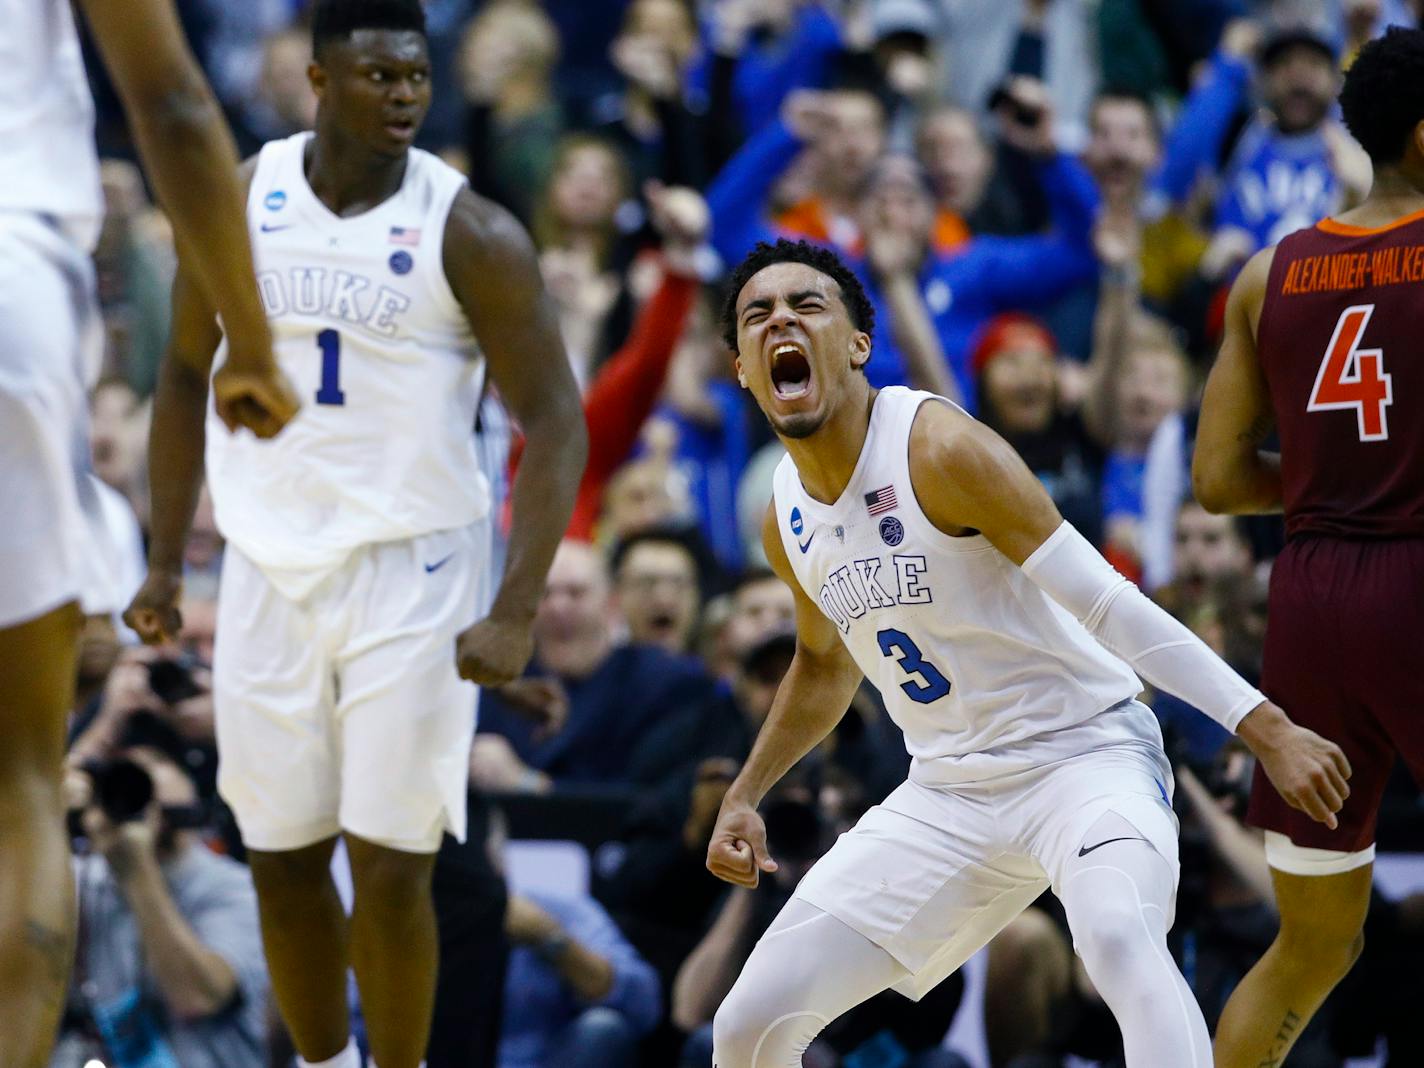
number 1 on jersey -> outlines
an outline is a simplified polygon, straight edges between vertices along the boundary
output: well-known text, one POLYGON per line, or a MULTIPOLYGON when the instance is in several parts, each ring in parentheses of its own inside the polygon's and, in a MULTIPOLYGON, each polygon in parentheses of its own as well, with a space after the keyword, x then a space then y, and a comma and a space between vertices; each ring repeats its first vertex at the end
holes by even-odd
POLYGON ((1308 405, 1308 412, 1355 409, 1357 417, 1360 441, 1381 441, 1389 438, 1386 408, 1392 404, 1392 376, 1384 372, 1382 349, 1363 350, 1358 347, 1375 308, 1374 304, 1349 306, 1340 316, 1320 366, 1308 405))
POLYGON ((345 397, 339 385, 340 361, 340 335, 335 329, 324 329, 317 335, 316 340, 322 356, 321 383, 315 395, 316 403, 324 405, 344 405, 345 397))

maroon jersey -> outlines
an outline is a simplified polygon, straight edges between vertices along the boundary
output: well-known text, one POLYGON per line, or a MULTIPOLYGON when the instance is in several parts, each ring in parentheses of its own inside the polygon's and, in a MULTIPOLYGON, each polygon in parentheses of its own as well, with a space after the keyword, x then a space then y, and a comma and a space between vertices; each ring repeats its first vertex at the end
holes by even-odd
POLYGON ((1283 238, 1275 252, 1257 331, 1257 353, 1269 390, 1280 438, 1283 499, 1288 534, 1314 533, 1350 537, 1424 537, 1424 211, 1377 230, 1350 226, 1329 219, 1283 238))

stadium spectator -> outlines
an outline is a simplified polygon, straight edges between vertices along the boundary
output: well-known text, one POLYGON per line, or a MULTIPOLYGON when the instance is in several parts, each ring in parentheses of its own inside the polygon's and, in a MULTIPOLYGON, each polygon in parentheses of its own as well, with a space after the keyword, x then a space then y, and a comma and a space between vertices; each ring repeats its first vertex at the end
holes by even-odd
POLYGON ((497 0, 485 6, 466 29, 460 59, 463 91, 468 102, 466 147, 471 165, 471 186, 511 210, 527 224, 533 220, 536 202, 549 180, 557 149, 567 121, 555 91, 554 74, 561 47, 556 27, 539 6, 516 0, 497 0))
MULTIPOLYGON (((799 88, 823 89, 829 85, 842 54, 843 36, 840 24, 823 3, 788 0, 717 0, 703 26, 702 52, 688 73, 689 86, 709 99, 709 113, 718 117, 737 134, 751 135, 777 114, 786 96, 799 88)), ((716 157, 716 165, 724 163, 730 151, 716 157)))
POLYGON ((504 1021, 498 1060, 499 1068, 624 1068, 634 1061, 638 1039, 653 1028, 661 1013, 661 993, 655 972, 626 940, 606 912, 591 897, 570 892, 560 894, 532 893, 510 896, 504 932, 513 946, 506 978, 504 1021))
POLYGON ((198 791, 183 766, 180 740, 150 716, 131 719, 107 762, 71 769, 65 790, 90 848, 76 860, 80 938, 62 1038, 50 1068, 78 1068, 95 1060, 122 1065, 179 1065, 195 1068, 259 1068, 266 1063, 267 979, 259 933, 255 890, 245 867, 209 851, 199 839, 198 791))
POLYGON ((636 188, 651 179, 699 188, 706 183, 703 121, 690 110, 684 98, 684 79, 697 47, 697 30, 690 6, 680 0, 631 0, 624 11, 622 27, 609 53, 615 67, 625 80, 624 91, 595 102, 592 127, 618 147, 631 168, 636 188))
MULTIPOLYGON (((1031 124, 1006 125, 1004 136, 1041 159, 1039 173, 1053 209, 1057 231, 1054 235, 1019 238, 976 238, 943 253, 932 247, 933 206, 924 177, 899 163, 877 167, 873 156, 862 169, 858 152, 845 169, 855 169, 872 215, 886 212, 876 197, 893 195, 904 207, 896 212, 904 236, 912 240, 921 265, 916 272, 924 303, 965 405, 974 411, 977 400, 968 362, 970 337, 980 324, 999 311, 1044 301, 1092 275, 1090 232, 1098 199, 1086 172, 1069 156, 1054 151, 1052 111, 1040 88, 1024 83, 1017 90, 1036 102, 1031 124)), ((789 100, 786 120, 768 127, 743 149, 714 183, 707 196, 714 215, 713 242, 726 260, 739 259, 756 241, 774 238, 776 232, 759 213, 780 166, 788 165, 795 143, 789 130, 797 123, 819 124, 828 118, 828 100, 800 93, 789 100)), ((885 323, 894 316, 873 276, 867 288, 882 323, 866 372, 875 386, 916 380, 912 364, 896 343, 904 332, 885 323)), ((780 232, 806 234, 842 247, 864 280, 869 275, 859 251, 859 228, 820 237, 813 229, 789 227, 783 215, 780 232)), ((919 345, 912 345, 909 356, 928 362, 919 345)))
POLYGON ((616 613, 608 568, 599 550, 586 543, 564 541, 556 555, 534 625, 535 653, 529 674, 556 681, 568 695, 568 719, 557 733, 545 738, 499 693, 486 695, 470 763, 474 783, 489 791, 546 793, 555 788, 616 791, 655 786, 697 758, 695 732, 681 729, 685 716, 696 720, 709 713, 714 693, 712 681, 694 660, 670 655, 656 646, 616 643, 616 613))
POLYGON ((700 617, 702 580, 697 550, 687 529, 662 527, 650 529, 627 536, 615 546, 611 561, 617 605, 631 642, 657 646, 674 655, 688 654, 700 617))

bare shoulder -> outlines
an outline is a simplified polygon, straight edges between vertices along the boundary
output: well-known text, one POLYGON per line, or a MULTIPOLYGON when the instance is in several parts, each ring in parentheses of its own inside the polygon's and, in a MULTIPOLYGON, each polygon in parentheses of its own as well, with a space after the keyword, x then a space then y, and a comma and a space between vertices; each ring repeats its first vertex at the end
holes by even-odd
MULTIPOLYGON (((446 266, 461 271, 515 269, 534 263, 535 255, 532 240, 522 224, 506 209, 466 187, 458 193, 451 207, 444 234, 443 253, 446 266)), ((499 285, 502 276, 496 273, 482 279, 485 285, 499 285)))
POLYGON ((926 496, 941 497, 964 491, 976 492, 979 487, 992 488, 1002 476, 1005 462, 1018 459, 1012 447, 991 429, 957 407, 941 401, 926 401, 917 411, 910 437, 909 457, 912 482, 923 505, 926 496))
POLYGON ((1050 497, 1013 447, 997 433, 956 407, 940 402, 927 402, 920 407, 910 434, 909 463, 912 486, 920 508, 937 529, 953 538, 980 532, 1011 560, 1020 564, 1062 520, 1050 497))

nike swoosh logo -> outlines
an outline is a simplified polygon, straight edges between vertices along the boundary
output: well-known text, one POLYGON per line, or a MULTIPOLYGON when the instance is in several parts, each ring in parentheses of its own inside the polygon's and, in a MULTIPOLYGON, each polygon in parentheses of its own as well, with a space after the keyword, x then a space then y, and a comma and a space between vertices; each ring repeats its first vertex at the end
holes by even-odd
POLYGON ((1105 840, 1090 847, 1081 847, 1077 856, 1082 857, 1108 844, 1124 841, 1141 841, 1148 842, 1148 840, 1139 836, 1128 836, 1105 840))
POLYGON ((424 564, 426 573, 433 573, 442 567, 452 559, 455 554, 451 553, 444 558, 433 564, 424 564))
POLYGON ((803 555, 807 552, 815 536, 815 532, 806 539, 805 543, 798 542, 798 548, 803 555))
POLYGON ((293 228, 294 224, 290 224, 274 226, 264 223, 260 227, 261 231, 265 233, 271 233, 293 228))

